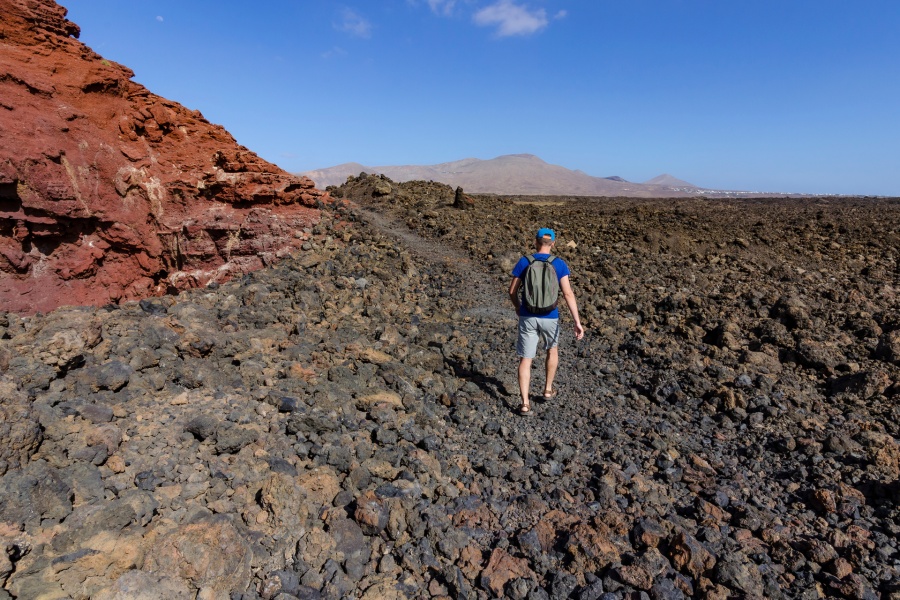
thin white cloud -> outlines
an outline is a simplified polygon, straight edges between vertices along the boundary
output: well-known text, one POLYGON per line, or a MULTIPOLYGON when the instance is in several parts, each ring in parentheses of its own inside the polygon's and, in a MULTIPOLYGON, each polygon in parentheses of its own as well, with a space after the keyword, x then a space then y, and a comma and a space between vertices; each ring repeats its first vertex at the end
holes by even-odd
POLYGON ((340 21, 334 24, 335 29, 362 38, 369 38, 371 34, 372 24, 357 12, 349 8, 344 8, 340 14, 340 21))
POLYGON ((553 19, 555 20, 559 20, 563 19, 567 17, 568 13, 566 10, 560 10, 554 15, 553 19))
POLYGON ((156 20, 159 22, 163 22, 164 20, 165 19, 161 16, 156 16, 156 20))
POLYGON ((440 16, 452 16, 458 2, 458 0, 407 0, 408 4, 414 7, 419 7, 424 3, 429 7, 432 12, 440 16))
POLYGON ((530 35, 546 27, 548 23, 545 9, 530 9, 523 5, 517 4, 511 0, 498 0, 498 1, 476 12, 473 18, 476 25, 488 27, 497 27, 496 34, 500 37, 504 37, 520 35, 530 35))
POLYGON ((433 12, 436 14, 447 16, 451 15, 456 4, 456 0, 427 0, 427 3, 433 12))

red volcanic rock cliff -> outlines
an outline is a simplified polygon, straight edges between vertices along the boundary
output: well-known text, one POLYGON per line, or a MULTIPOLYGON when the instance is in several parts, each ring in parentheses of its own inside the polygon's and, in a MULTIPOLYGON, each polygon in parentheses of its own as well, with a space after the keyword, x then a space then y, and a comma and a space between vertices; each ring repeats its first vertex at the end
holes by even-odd
POLYGON ((65 18, 66 9, 49 0, 0 0, 0 310, 30 313, 68 304, 100 304, 142 297, 205 284, 258 268, 300 246, 304 236, 301 230, 318 220, 317 204, 324 196, 309 179, 288 174, 240 145, 222 127, 208 122, 201 114, 153 94, 132 80, 133 71, 104 59, 76 39, 81 29, 65 18))

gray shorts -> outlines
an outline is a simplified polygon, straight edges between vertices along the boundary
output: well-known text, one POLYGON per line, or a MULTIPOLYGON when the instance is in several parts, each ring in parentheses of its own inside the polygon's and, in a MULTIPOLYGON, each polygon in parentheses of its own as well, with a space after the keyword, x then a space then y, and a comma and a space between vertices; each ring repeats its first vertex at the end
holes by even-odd
POLYGON ((518 327, 517 353, 519 357, 530 359, 535 357, 539 340, 543 342, 544 346, 548 350, 558 345, 559 337, 559 320, 555 318, 520 317, 518 327))

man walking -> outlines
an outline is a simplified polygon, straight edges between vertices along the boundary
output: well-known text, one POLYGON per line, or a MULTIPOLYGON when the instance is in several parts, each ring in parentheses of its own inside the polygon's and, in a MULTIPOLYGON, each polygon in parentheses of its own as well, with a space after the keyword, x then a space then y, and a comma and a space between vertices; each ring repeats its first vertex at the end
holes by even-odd
POLYGON ((559 313, 556 303, 560 292, 573 318, 576 341, 583 338, 584 330, 581 324, 576 299, 569 281, 570 269, 563 259, 550 255, 555 242, 555 232, 548 228, 542 228, 537 233, 535 244, 536 253, 521 258, 512 271, 513 278, 509 288, 509 295, 519 317, 518 330, 517 353, 520 359, 518 369, 518 380, 521 396, 520 415, 533 415, 529 394, 532 364, 540 340, 546 349, 546 375, 543 395, 544 399, 554 398, 558 392, 552 387, 558 365, 559 313), (555 275, 557 287, 553 289, 551 275, 555 275))

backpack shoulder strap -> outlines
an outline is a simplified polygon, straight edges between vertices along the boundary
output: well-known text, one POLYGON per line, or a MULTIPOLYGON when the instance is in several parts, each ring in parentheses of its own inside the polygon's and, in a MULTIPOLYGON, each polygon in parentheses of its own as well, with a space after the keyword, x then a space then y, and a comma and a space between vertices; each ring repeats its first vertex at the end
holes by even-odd
POLYGON ((546 262, 551 263, 558 257, 552 255, 550 256, 549 256, 546 262))
POLYGON ((526 256, 526 258, 527 260, 529 265, 530 265, 535 262, 536 259, 534 254, 526 256))

